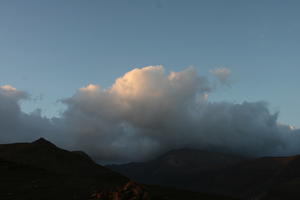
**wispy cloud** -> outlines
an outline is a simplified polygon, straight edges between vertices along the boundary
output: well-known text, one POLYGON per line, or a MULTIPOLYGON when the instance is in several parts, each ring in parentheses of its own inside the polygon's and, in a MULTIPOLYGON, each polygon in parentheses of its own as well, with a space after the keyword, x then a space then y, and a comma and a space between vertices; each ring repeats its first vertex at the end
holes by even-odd
POLYGON ((229 78, 231 74, 231 70, 227 68, 223 67, 221 68, 217 68, 210 71, 215 77, 217 77, 220 82, 221 83, 225 85, 230 86, 231 84, 231 80, 229 78))

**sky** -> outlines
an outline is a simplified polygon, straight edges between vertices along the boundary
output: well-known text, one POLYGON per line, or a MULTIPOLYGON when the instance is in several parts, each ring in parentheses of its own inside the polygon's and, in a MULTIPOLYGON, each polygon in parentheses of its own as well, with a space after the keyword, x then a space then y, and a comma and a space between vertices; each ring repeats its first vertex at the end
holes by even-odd
POLYGON ((222 1, 218 0, 190 0, 186 1, 172 0, 91 0, 87 1, 71 0, 26 0, 2 0, 0 6, 0 126, 5 134, 0 135, 0 142, 28 141, 41 136, 49 138, 65 147, 72 147, 86 151, 99 160, 121 161, 140 160, 174 148, 185 147, 217 148, 231 152, 242 152, 247 155, 263 155, 300 153, 299 145, 300 109, 299 77, 300 71, 300 22, 300 1, 259 0, 255 1, 235 0, 222 1))
POLYGON ((38 107, 42 109, 44 114, 51 117, 56 116, 65 108, 57 101, 72 95, 79 88, 91 83, 98 84, 104 87, 110 86, 117 77, 134 68, 152 65, 163 65, 167 70, 178 71, 192 65, 201 73, 208 73, 212 68, 227 67, 232 71, 233 84, 228 89, 218 91, 211 96, 211 100, 221 100, 238 102, 263 100, 269 102, 271 108, 275 111, 280 111, 279 121, 300 127, 299 79, 300 67, 299 53, 300 48, 299 43, 300 24, 299 1, 236 1, 232 0, 226 1, 216 0, 202 1, 190 0, 186 1, 170 0, 130 0, 118 1, 114 0, 62 1, 31 0, 25 1, 5 0, 0 2, 0 85, 9 84, 21 90, 29 91, 33 100, 24 102, 23 109, 28 112, 38 107))

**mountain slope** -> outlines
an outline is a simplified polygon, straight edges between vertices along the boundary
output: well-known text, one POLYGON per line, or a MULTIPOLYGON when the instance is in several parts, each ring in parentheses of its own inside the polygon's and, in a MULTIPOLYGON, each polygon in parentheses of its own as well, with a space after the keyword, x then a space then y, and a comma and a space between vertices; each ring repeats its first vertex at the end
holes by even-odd
POLYGON ((130 163, 122 165, 109 165, 107 167, 127 176, 134 180, 144 183, 151 184, 155 184, 175 187, 187 189, 191 189, 197 191, 208 191, 211 186, 213 180, 216 173, 220 170, 233 165, 246 159, 238 156, 192 149, 180 149, 171 151, 151 161, 143 163, 130 163))
POLYGON ((196 200, 200 199, 205 200, 232 200, 232 198, 221 196, 204 194, 157 186, 143 185, 136 183, 121 175, 95 163, 85 153, 80 151, 72 152, 61 149, 43 138, 31 143, 0 144, 0 200, 17 200, 21 199, 36 200, 54 200, 52 199, 63 200, 80 200, 89 199, 114 200, 118 199, 127 200, 133 199, 146 200, 178 200, 185 199, 196 200))
POLYGON ((296 156, 289 157, 289 161, 287 165, 283 168, 281 170, 274 179, 273 182, 274 182, 274 186, 270 189, 267 195, 265 195, 264 200, 268 200, 291 199, 300 199, 300 189, 299 191, 300 183, 300 155, 296 156))
POLYGON ((298 189, 300 185, 300 156, 278 157, 269 157, 246 159, 240 157, 189 149, 182 149, 169 152, 151 161, 142 163, 132 163, 121 165, 110 165, 108 167, 135 180, 148 184, 155 184, 193 190, 199 192, 206 192, 212 194, 222 194, 228 196, 232 196, 244 199, 251 199, 255 198, 262 199, 300 199, 300 193, 298 189))
POLYGON ((266 194, 270 189, 281 182, 278 178, 284 170, 296 157, 263 157, 244 161, 232 166, 219 171, 217 175, 214 180, 213 190, 223 194, 237 196, 241 198, 245 198, 261 196, 266 194))
POLYGON ((49 170, 50 171, 58 173, 82 175, 83 176, 98 176, 109 181, 116 179, 116 180, 120 180, 127 181, 126 178, 112 171, 93 162, 88 156, 81 153, 76 152, 72 152, 65 150, 59 148, 45 139, 42 138, 38 140, 31 143, 26 143, 4 144, 0 145, 0 158, 15 162, 34 166, 49 170))
POLYGON ((108 189, 120 186, 127 183, 129 179, 121 175, 95 163, 86 155, 81 153, 68 151, 61 149, 44 139, 40 139, 31 143, 26 143, 4 144, 0 145, 0 175, 1 179, 0 188, 0 199, 88 199, 91 194, 95 191, 108 189))

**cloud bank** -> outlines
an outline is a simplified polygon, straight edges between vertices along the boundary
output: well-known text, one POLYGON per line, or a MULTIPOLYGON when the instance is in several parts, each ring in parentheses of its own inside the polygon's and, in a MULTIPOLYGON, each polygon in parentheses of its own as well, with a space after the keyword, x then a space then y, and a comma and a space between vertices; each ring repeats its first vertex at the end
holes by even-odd
MULTIPOLYGON (((227 102, 208 102, 208 94, 213 91, 211 84, 207 78, 199 75, 194 68, 188 68, 182 71, 166 73, 162 66, 150 66, 142 68, 138 68, 128 72, 116 80, 110 88, 104 89, 97 85, 92 84, 80 89, 71 97, 62 101, 67 107, 61 117, 53 119, 42 118, 38 112, 29 114, 25 114, 20 111, 19 102, 28 96, 27 93, 6 86, 0 88, 0 98, 1 120, 0 125, 5 132, 0 137, 0 142, 24 139, 31 139, 38 136, 44 136, 64 147, 72 149, 81 149, 87 152, 97 161, 108 162, 121 162, 145 160, 150 159, 166 151, 179 148, 187 147, 241 154, 250 156, 281 155, 300 153, 300 133, 298 129, 293 129, 289 126, 282 125, 277 122, 278 113, 271 113, 266 102, 246 102, 239 104, 227 102), (20 130, 15 130, 14 127, 20 127, 20 130), (6 116, 10 117, 8 121, 6 116)), ((230 73, 223 69, 216 74, 226 75, 226 81, 230 73)))

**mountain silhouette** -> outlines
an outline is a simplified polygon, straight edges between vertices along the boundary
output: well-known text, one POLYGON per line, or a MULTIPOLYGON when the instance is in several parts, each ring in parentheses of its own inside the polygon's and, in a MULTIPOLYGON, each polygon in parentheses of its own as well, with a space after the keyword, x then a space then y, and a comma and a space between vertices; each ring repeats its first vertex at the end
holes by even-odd
POLYGON ((216 172, 227 167, 235 164, 245 159, 245 158, 238 156, 192 149, 184 148, 185 149, 173 150, 168 152, 151 161, 142 163, 131 163, 120 165, 112 165, 106 166, 112 169, 133 179, 142 183, 153 184, 175 187, 193 190, 197 191, 201 189, 201 191, 206 191, 208 190, 216 172))
POLYGON ((93 191, 101 189, 107 189, 119 186, 127 183, 129 179, 121 175, 95 163, 86 154, 75 152, 71 152, 60 148, 46 140, 41 138, 31 143, 25 143, 3 144, 0 145, 1 176, 0 199, 87 199, 93 191))
POLYGON ((101 179, 106 179, 110 181, 119 180, 127 181, 128 179, 112 171, 93 162, 88 156, 81 153, 76 152, 72 152, 59 148, 50 142, 42 138, 41 138, 31 143, 26 143, 4 144, 0 145, 0 158, 19 163, 28 165, 32 165, 38 167, 54 172, 58 173, 69 174, 80 176, 86 176, 101 177, 101 179))
POLYGON ((166 188, 159 186, 145 185, 135 182, 120 174, 100 165, 96 164, 88 155, 81 151, 68 151, 60 148, 43 138, 41 138, 31 143, 0 144, 0 200, 17 200, 21 199, 36 200, 72 200, 80 200, 89 199, 94 200, 98 199, 105 200, 130 200, 134 199, 139 200, 178 200, 182 199, 199 200, 197 199, 210 200, 216 199, 225 200, 233 200, 230 197, 205 194, 171 188, 166 188))
POLYGON ((155 184, 164 186, 168 186, 200 192, 204 192, 212 194, 219 194, 244 199, 300 199, 300 192, 298 188, 300 187, 300 156, 274 157, 252 158, 247 158, 220 153, 203 151, 194 149, 181 149, 168 152, 151 161, 138 163, 131 163, 119 165, 109 165, 108 167, 135 180, 145 184, 155 184))

